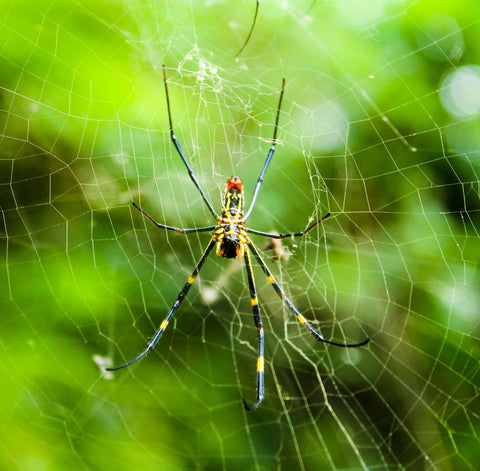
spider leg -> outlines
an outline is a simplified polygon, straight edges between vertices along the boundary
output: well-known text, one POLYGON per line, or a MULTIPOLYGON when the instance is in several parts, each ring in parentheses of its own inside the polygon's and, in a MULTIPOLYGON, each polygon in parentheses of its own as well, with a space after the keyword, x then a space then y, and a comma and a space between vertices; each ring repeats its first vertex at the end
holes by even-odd
POLYGON ((244 406, 247 411, 254 411, 263 402, 264 398, 264 331, 257 296, 252 267, 250 254, 248 245, 245 250, 245 261, 250 293, 253 314, 255 325, 257 329, 258 343, 257 366, 256 402, 253 406, 248 406, 246 401, 242 398, 244 406))
POLYGON ((217 219, 219 217, 206 195, 197 178, 174 133, 170 106, 170 102, 168 90, 166 72, 165 65, 163 65, 163 77, 166 96, 168 117, 169 121, 170 136, 173 143, 176 149, 187 169, 191 179, 199 191, 203 199, 213 216, 217 219))
POLYGON ((274 132, 272 141, 272 145, 268 153, 262 169, 256 184, 254 192, 250 206, 247 212, 244 217, 244 220, 247 220, 254 206, 265 175, 267 169, 274 154, 276 147, 277 139, 278 125, 281 107, 284 93, 285 85, 285 79, 282 79, 282 85, 279 100, 274 128, 274 132))
POLYGON ((261 0, 256 0, 256 7, 252 24, 250 30, 246 39, 243 45, 239 51, 235 54, 235 57, 239 56, 242 53, 250 39, 252 35, 256 22, 259 9, 260 1, 261 0))
POLYGON ((137 205, 136 203, 132 202, 132 205, 145 216, 149 219, 159 228, 175 231, 175 232, 184 234, 189 233, 205 232, 213 230, 218 226, 212 226, 197 228, 179 228, 171 226, 166 225, 159 223, 151 216, 137 205))
POLYGON ((292 233, 288 233, 278 234, 264 232, 251 229, 245 229, 252 233, 258 235, 275 239, 281 239, 289 237, 299 237, 303 236, 309 232, 321 222, 328 218, 332 214, 327 212, 327 214, 310 226, 304 231, 292 233))
POLYGON ((160 325, 159 329, 156 332, 152 339, 148 344, 146 349, 136 357, 126 363, 119 366, 106 368, 109 371, 113 371, 128 367, 142 358, 151 350, 155 347, 169 323, 173 315, 180 305, 194 282, 207 258, 215 244, 214 238, 212 238, 194 269, 191 275, 182 289, 167 315, 160 325))
POLYGON ((359 347, 366 344, 371 340, 368 338, 361 342, 352 344, 348 343, 340 343, 326 339, 322 334, 311 325, 308 321, 298 310, 289 298, 285 294, 285 293, 278 283, 277 283, 268 267, 267 267, 260 254, 252 242, 250 241, 249 246, 261 267, 267 278, 281 299, 290 309, 296 316, 299 322, 307 327, 315 338, 319 341, 336 346, 348 348, 355 347, 359 347))

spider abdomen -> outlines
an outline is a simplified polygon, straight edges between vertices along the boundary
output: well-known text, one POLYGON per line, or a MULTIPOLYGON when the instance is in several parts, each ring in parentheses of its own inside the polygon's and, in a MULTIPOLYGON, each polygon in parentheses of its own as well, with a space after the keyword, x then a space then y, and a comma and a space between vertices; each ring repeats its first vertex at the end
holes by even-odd
POLYGON ((217 243, 216 255, 229 258, 243 257, 244 255, 245 249, 248 243, 249 239, 244 228, 238 224, 231 223, 220 226, 217 230, 214 237, 217 243))
POLYGON ((236 258, 238 255, 238 251, 241 244, 238 235, 225 235, 222 242, 220 246, 221 254, 222 257, 231 258, 236 258))

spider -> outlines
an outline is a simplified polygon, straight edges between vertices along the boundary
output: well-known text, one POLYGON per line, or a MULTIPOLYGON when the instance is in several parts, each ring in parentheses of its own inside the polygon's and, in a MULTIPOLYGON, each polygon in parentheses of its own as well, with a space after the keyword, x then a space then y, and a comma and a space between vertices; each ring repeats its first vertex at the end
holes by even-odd
POLYGON ((218 224, 197 228, 180 228, 166 225, 158 222, 135 203, 131 204, 159 228, 174 231, 181 234, 187 234, 214 231, 207 246, 170 310, 144 351, 128 362, 119 366, 106 368, 109 372, 128 367, 142 358, 155 347, 172 318, 186 296, 209 255, 214 248, 217 256, 229 258, 243 258, 245 263, 254 321, 257 330, 258 350, 257 359, 256 402, 250 406, 242 399, 245 409, 249 411, 257 409, 264 399, 264 332, 254 279, 251 253, 254 256, 267 278, 279 297, 295 315, 298 321, 307 328, 318 341, 341 347, 358 347, 369 343, 369 338, 359 343, 350 344, 340 343, 324 338, 298 310, 275 279, 248 234, 253 234, 273 239, 304 236, 331 214, 327 214, 303 231, 291 233, 276 234, 259 231, 245 227, 245 223, 253 209, 267 169, 275 152, 280 112, 285 86, 285 79, 283 79, 276 115, 272 144, 257 181, 249 208, 244 213, 244 191, 242 182, 238 176, 233 176, 227 181, 223 195, 223 205, 221 215, 217 214, 200 184, 174 133, 173 128, 165 66, 163 66, 163 76, 166 98, 171 141, 187 169, 191 179, 201 195, 208 208, 216 220, 218 224))

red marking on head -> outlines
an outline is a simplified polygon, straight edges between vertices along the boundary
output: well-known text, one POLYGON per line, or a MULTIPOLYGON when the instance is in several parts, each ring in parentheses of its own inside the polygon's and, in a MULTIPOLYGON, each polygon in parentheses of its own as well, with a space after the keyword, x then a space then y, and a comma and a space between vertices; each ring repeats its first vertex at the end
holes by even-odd
POLYGON ((232 176, 227 182, 227 190, 235 189, 239 191, 242 191, 243 189, 243 185, 239 177, 235 176, 232 176))

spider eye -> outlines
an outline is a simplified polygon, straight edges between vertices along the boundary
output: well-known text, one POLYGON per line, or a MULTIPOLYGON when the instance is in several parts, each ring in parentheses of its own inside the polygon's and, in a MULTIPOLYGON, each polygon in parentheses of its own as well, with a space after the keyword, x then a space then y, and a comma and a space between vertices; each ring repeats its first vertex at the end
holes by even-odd
POLYGON ((227 182, 227 188, 230 189, 236 189, 239 191, 241 191, 243 189, 243 185, 240 178, 237 176, 232 176, 227 182))

